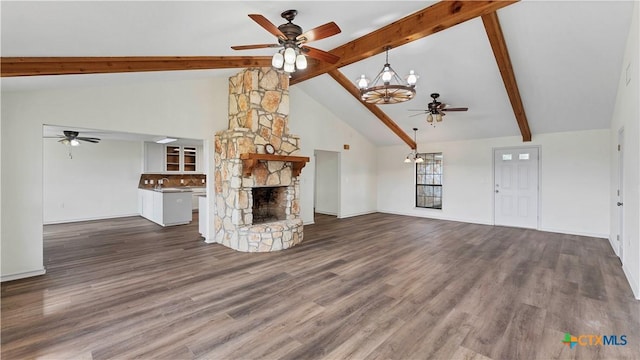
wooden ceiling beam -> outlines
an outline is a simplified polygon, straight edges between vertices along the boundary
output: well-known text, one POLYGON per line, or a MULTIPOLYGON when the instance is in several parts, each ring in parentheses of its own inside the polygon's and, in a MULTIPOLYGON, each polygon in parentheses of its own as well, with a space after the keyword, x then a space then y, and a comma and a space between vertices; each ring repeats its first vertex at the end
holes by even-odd
POLYGON ((271 67, 271 57, 237 56, 142 56, 138 57, 0 57, 0 72, 2 77, 50 75, 87 74, 133 72, 160 71, 187 70, 216 69, 256 67, 271 67))
POLYGON ((376 105, 367 103, 362 101, 359 89, 343 74, 338 69, 332 69, 327 73, 342 86, 364 106, 387 126, 392 131, 398 136, 412 149, 416 149, 416 142, 407 134, 389 117, 376 105))
POLYGON ((517 121, 524 142, 531 141, 532 137, 528 122, 522 102, 512 65, 506 44, 496 11, 482 16, 482 20, 487 34, 501 75, 517 121))
POLYGON ((341 57, 337 64, 321 63, 316 66, 309 66, 306 71, 297 71, 290 81, 292 85, 364 59, 383 52, 386 47, 394 48, 425 37, 482 15, 490 13, 516 2, 518 0, 507 0, 503 1, 441 1, 361 37, 336 48, 328 52, 341 57))

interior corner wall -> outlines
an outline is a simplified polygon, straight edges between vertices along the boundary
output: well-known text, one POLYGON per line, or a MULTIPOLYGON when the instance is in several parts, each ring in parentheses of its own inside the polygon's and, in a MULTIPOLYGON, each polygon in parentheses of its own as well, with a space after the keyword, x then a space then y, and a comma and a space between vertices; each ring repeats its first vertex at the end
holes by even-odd
POLYGON ((339 213, 342 218, 376 212, 377 183, 376 176, 377 171, 376 148, 373 144, 339 118, 328 109, 317 102, 297 86, 292 86, 290 90, 290 118, 289 122, 290 132, 301 137, 301 156, 310 156, 311 160, 302 171, 300 179, 301 193, 301 216, 305 224, 313 223, 314 171, 315 166, 313 155, 315 150, 320 150, 340 152, 340 208, 339 213), (351 145, 349 150, 342 149, 344 144, 351 145))
POLYGON ((609 193, 610 181, 608 172, 610 157, 610 131, 606 129, 536 135, 532 142, 523 143, 520 137, 510 137, 449 142, 418 144, 419 152, 443 152, 443 210, 415 208, 415 199, 414 165, 402 162, 406 155, 406 146, 382 147, 378 149, 378 211, 382 212, 484 224, 493 224, 493 148, 539 146, 541 152, 539 213, 540 217, 540 230, 607 238, 609 229, 609 193))
POLYGON ((335 152, 323 151, 318 150, 314 152, 315 170, 315 204, 314 208, 316 213, 338 216, 339 214, 340 178, 339 167, 339 153, 335 152))
MULTIPOLYGON (((144 82, 125 85, 78 88, 64 88, 18 92, 1 92, 1 109, 2 128, 1 137, 1 171, 2 175, 1 202, 2 223, 0 243, 2 248, 0 274, 4 280, 37 274, 43 272, 43 150, 42 125, 49 124, 113 131, 172 136, 197 139, 208 139, 217 131, 227 127, 228 80, 224 78, 207 80, 144 82)), ((210 194, 214 182, 208 182, 210 194)), ((213 203, 210 199, 209 209, 213 211, 213 203)))
POLYGON ((97 144, 83 143, 79 146, 70 148, 59 143, 57 139, 44 139, 43 184, 44 224, 101 219, 138 215, 138 198, 137 189, 143 162, 143 150, 142 143, 138 141, 127 141, 103 140, 97 144), (71 149, 72 159, 67 153, 71 149))
MULTIPOLYGON (((634 10, 623 61, 611 127, 611 191, 611 199, 617 199, 617 193, 619 177, 618 154, 616 150, 618 141, 618 131, 624 127, 623 186, 624 226, 623 231, 624 251, 622 255, 622 266, 636 298, 640 300, 640 105, 638 100, 640 96, 639 86, 640 80, 640 59, 639 55, 640 29, 639 19, 640 15, 640 3, 634 1, 634 10)), ((615 238, 619 233, 619 213, 615 200, 610 202, 608 206, 611 215, 610 240, 612 244, 616 244, 615 238)))

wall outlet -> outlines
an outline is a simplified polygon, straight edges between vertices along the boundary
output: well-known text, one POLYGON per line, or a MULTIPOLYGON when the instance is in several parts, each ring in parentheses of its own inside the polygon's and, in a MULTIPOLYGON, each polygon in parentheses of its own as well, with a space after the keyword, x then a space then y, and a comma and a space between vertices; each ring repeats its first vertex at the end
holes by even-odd
POLYGON ((202 179, 202 183, 204 184, 205 183, 205 179, 202 179))
POLYGON ((180 179, 180 183, 183 184, 184 184, 184 179, 180 179))
POLYGON ((158 184, 162 185, 164 182, 164 180, 160 179, 158 180, 158 184))
POLYGON ((149 180, 151 185, 155 184, 154 183, 154 180, 152 179, 150 180, 149 180))
POLYGON ((144 183, 146 186, 149 182, 149 180, 145 179, 144 182, 144 183))

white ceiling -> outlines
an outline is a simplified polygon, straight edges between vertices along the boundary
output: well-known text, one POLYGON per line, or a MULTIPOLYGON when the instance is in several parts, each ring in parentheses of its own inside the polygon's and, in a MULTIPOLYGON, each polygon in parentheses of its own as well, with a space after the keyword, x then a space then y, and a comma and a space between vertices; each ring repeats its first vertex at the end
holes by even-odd
MULTIPOLYGON (((23 2, 1 1, 1 56, 124 56, 271 55, 274 49, 234 51, 229 46, 272 42, 276 39, 252 21, 246 14, 261 13, 277 25, 285 22, 279 14, 286 9, 296 9, 300 12, 294 22, 306 30, 333 20, 343 29, 341 34, 312 43, 314 47, 329 50, 432 4, 422 1, 217 1, 175 2, 168 1, 112 2, 83 1, 77 2, 23 2)), ((498 12, 527 116, 534 137, 541 133, 609 127, 633 5, 632 1, 524 1, 503 8, 498 12)), ((380 107, 409 134, 414 126, 419 128, 418 141, 437 141, 519 135, 519 131, 481 20, 475 19, 390 51, 390 64, 402 75, 413 69, 420 75, 415 99, 406 103, 380 107), (436 128, 427 125, 423 116, 409 117, 411 109, 425 109, 431 92, 440 92, 442 101, 454 106, 469 106, 469 112, 450 112, 436 128)), ((323 75, 296 85, 378 145, 401 144, 399 138, 383 125, 328 75, 323 75)), ((131 82, 228 77, 238 69, 169 72, 1 78, 2 91, 15 91, 66 86, 101 86, 131 82)), ((356 79, 362 72, 372 79, 384 64, 384 53, 340 69, 349 79, 356 79)))

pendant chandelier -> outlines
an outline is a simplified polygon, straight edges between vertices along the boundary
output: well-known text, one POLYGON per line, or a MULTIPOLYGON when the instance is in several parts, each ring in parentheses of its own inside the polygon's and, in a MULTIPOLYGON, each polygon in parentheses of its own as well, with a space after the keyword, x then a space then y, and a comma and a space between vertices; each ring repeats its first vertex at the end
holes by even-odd
POLYGON ((406 77, 406 81, 402 80, 393 69, 389 63, 388 54, 390 47, 386 47, 386 61, 382 69, 371 83, 364 74, 355 82, 360 90, 362 101, 373 104, 393 104, 407 101, 412 99, 416 95, 415 87, 418 77, 412 69, 406 77))
POLYGON ((411 150, 411 151, 406 157, 404 161, 406 163, 411 163, 412 161, 416 163, 420 163, 424 162, 424 159, 418 155, 417 148, 416 136, 417 128, 413 128, 414 134, 414 143, 416 144, 416 148, 411 150))

